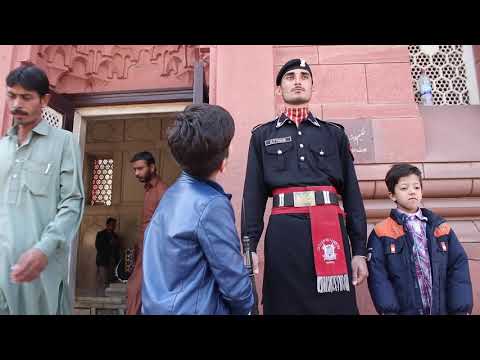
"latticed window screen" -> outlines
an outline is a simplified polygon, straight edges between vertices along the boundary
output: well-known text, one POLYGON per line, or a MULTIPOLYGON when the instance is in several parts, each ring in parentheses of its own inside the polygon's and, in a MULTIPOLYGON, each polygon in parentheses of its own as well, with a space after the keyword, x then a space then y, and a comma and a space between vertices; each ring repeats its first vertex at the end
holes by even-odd
POLYGON ((130 248, 131 249, 127 249, 125 253, 125 270, 128 274, 129 273, 133 272, 134 266, 134 257, 135 259, 134 249, 130 248))
POLYGON ((93 162, 93 168, 91 190, 91 196, 90 205, 100 205, 111 206, 112 192, 113 166, 113 159, 94 159, 93 162))
POLYGON ((412 80, 416 103, 421 103, 418 80, 423 69, 430 80, 432 84, 433 105, 443 105, 470 104, 470 100, 467 85, 467 79, 464 58, 464 50, 462 45, 441 45, 435 46, 435 52, 428 52, 420 45, 409 45, 412 80))
POLYGON ((63 126, 63 115, 60 113, 49 107, 44 107, 42 111, 42 118, 45 119, 50 126, 58 128, 62 128, 63 126))

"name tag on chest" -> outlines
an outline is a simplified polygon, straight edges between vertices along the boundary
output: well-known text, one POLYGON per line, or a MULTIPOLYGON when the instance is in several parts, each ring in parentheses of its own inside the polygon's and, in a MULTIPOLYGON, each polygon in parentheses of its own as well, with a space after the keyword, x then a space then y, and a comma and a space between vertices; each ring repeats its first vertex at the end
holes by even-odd
POLYGON ((292 140, 291 136, 287 136, 289 137, 277 138, 266 140, 265 141, 265 146, 268 146, 276 144, 287 143, 292 141, 292 140))

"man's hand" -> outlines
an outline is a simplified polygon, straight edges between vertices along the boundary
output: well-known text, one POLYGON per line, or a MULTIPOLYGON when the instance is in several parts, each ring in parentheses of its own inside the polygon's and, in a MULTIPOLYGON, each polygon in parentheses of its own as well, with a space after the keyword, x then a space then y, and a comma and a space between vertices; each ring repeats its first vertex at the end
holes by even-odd
MULTIPOLYGON (((254 274, 259 274, 259 267, 258 254, 257 256, 256 252, 251 252, 252 256, 252 265, 254 274)), ((244 256, 244 264, 246 264, 246 260, 244 256)))
POLYGON ((11 281, 15 283, 30 282, 38 278, 40 274, 46 267, 48 263, 48 259, 46 255, 41 251, 34 248, 27 251, 21 255, 18 261, 11 269, 12 271, 10 275, 11 281))
POLYGON ((365 257, 361 256, 354 256, 352 260, 352 266, 353 280, 352 282, 354 286, 360 285, 368 276, 368 270, 366 262, 365 257))

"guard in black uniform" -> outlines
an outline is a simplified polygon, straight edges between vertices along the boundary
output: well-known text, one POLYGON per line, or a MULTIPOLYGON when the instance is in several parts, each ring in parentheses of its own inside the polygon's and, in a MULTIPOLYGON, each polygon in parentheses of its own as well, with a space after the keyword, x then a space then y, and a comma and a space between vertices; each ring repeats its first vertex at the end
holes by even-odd
POLYGON ((245 225, 242 236, 250 235, 252 250, 256 250, 264 226, 263 221, 267 198, 273 195, 273 207, 265 238, 265 267, 263 285, 263 304, 264 314, 358 314, 354 287, 364 281, 368 275, 365 259, 367 233, 365 212, 354 167, 348 138, 341 125, 319 120, 308 109, 313 83, 311 68, 301 58, 288 61, 280 70, 276 80, 278 94, 282 95, 285 105, 285 111, 274 120, 256 127, 252 130, 244 189, 242 221, 245 225), (339 205, 339 199, 343 202, 344 212, 339 205))

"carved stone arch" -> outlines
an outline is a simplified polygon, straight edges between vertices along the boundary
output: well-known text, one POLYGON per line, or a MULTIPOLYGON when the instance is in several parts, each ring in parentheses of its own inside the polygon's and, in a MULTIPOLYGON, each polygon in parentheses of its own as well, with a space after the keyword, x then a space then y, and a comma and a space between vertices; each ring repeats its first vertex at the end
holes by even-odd
POLYGON ((181 61, 178 57, 174 56, 172 56, 172 57, 168 59, 168 61, 165 65, 165 72, 164 76, 177 75, 179 75, 179 63, 181 63, 181 61))
POLYGON ((154 54, 153 48, 151 47, 149 48, 144 48, 139 50, 137 56, 136 60, 135 58, 135 63, 139 64, 143 63, 147 63, 152 62, 150 63, 155 63, 154 54))
POLYGON ((109 77, 107 78, 112 79, 114 74, 115 72, 117 80, 118 79, 123 79, 125 78, 125 74, 126 58, 124 57, 120 54, 117 53, 112 56, 112 58, 107 60, 110 64, 110 68, 109 77))
POLYGON ((65 51, 61 46, 58 46, 55 50, 53 59, 53 63, 58 66, 61 67, 61 66, 65 66, 66 62, 66 58, 65 51))
POLYGON ((154 45, 152 49, 151 60, 151 62, 155 64, 159 62, 161 57, 163 58, 163 49, 158 45, 154 45))
POLYGON ((110 60, 108 59, 104 59, 98 64, 95 74, 100 78, 111 79, 113 78, 112 65, 110 60))
POLYGON ((56 51, 59 46, 60 45, 46 45, 42 47, 40 55, 41 57, 43 56, 48 63, 52 63, 54 59, 56 52, 56 51))
POLYGON ((78 55, 73 58, 70 68, 70 72, 79 76, 85 76, 85 75, 88 71, 88 59, 81 55, 78 55), (78 69, 77 64, 81 64, 83 67, 83 71, 75 71, 78 69))

